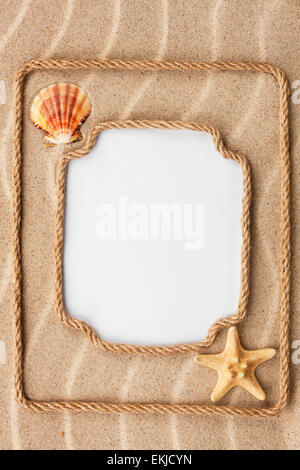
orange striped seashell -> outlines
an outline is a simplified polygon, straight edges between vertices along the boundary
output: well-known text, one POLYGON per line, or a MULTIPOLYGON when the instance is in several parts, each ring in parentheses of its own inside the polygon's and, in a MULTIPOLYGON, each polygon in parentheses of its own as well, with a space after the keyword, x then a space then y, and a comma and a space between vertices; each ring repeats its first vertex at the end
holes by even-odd
POLYGON ((71 84, 63 83, 58 83, 47 87, 41 90, 32 103, 30 113, 32 121, 35 126, 46 132, 44 141, 45 145, 50 146, 57 144, 66 144, 82 140, 82 135, 79 128, 89 115, 91 110, 91 104, 85 93, 76 86, 71 84))

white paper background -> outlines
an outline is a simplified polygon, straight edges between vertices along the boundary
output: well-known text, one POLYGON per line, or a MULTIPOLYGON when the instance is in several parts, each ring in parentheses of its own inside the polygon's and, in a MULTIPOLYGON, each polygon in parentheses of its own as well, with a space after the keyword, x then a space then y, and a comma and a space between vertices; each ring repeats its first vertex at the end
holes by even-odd
POLYGON ((198 341, 204 338, 210 325, 218 319, 235 312, 238 299, 240 276, 239 270, 241 237, 240 230, 240 220, 242 189, 242 179, 240 167, 234 162, 225 159, 216 151, 209 135, 203 132, 164 130, 128 130, 105 131, 99 136, 96 146, 87 157, 71 162, 68 169, 65 223, 64 274, 65 304, 68 311, 74 317, 85 320, 96 329, 102 339, 124 343, 162 345, 198 341), (126 199, 129 208, 138 203, 147 208, 152 204, 183 204, 202 205, 204 211, 203 228, 204 243, 200 250, 188 250, 185 240, 105 240, 97 238, 97 228, 100 218, 97 214, 100 204, 112 204, 116 210, 121 196, 126 199))

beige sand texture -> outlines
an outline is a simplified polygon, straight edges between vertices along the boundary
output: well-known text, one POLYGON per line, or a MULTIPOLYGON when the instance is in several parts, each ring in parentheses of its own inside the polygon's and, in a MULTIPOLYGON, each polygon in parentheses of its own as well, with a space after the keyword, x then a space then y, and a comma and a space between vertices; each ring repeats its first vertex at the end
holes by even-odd
MULTIPOLYGON (((279 229, 280 213, 279 198, 280 176, 278 120, 278 90, 272 77, 260 74, 224 72, 219 74, 212 73, 93 71, 45 71, 31 74, 25 86, 22 191, 23 195, 22 250, 23 255, 24 363, 25 391, 29 398, 39 400, 91 400, 113 402, 149 402, 211 404, 209 397, 216 381, 215 372, 195 364, 194 354, 158 357, 100 352, 81 334, 60 323, 54 309, 53 269, 54 217, 56 205, 55 168, 64 148, 45 150, 40 131, 34 128, 28 117, 29 107, 37 91, 54 81, 71 81, 84 89, 93 102, 93 112, 83 128, 84 136, 98 122, 110 119, 126 119, 201 120, 217 127, 231 150, 241 152, 249 159, 253 177, 251 291, 247 318, 238 329, 242 343, 248 349, 279 348, 279 229)), ((0 449, 296 449, 300 447, 299 418, 300 391, 299 386, 300 365, 291 362, 291 392, 288 407, 277 418, 258 418, 172 415, 110 414, 65 411, 61 412, 33 413, 23 408, 16 402, 13 382, 12 249, 12 151, 14 87, 15 72, 26 62, 35 59, 60 58, 83 59, 104 58, 214 61, 221 60, 268 62, 280 67, 286 72, 291 85, 300 77, 300 11, 298 2, 290 0, 251 1, 197 0, 89 0, 68 0, 60 2, 23 0, 12 2, 2 1, 0 7, 0 52, 1 56, 0 137, 1 160, 0 187, 1 194, 0 297, 0 449)), ((300 231, 296 219, 299 209, 299 140, 300 106, 291 101, 290 113, 292 180, 292 241, 291 344, 300 339, 299 256, 300 231)), ((266 406, 272 406, 278 398, 279 375, 278 356, 258 369, 257 376, 267 394, 266 406)), ((259 402, 241 389, 234 389, 219 403, 234 406, 259 406, 259 402)), ((227 334, 224 330, 207 352, 212 353, 223 350, 227 334)))

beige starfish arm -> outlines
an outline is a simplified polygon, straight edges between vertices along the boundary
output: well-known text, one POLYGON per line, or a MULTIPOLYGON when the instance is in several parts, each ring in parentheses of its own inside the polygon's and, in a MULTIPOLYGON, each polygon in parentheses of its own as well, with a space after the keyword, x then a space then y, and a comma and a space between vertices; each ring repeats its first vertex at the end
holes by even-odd
POLYGON ((238 331, 236 327, 231 327, 228 331, 226 346, 225 351, 226 349, 226 354, 232 357, 238 358, 241 348, 240 342, 238 334, 238 331))
POLYGON ((210 368, 217 371, 220 369, 220 365, 222 361, 221 359, 220 361, 220 356, 222 356, 222 354, 202 354, 204 355, 199 355, 194 358, 197 363, 210 368))
POLYGON ((223 376, 219 376, 218 381, 211 395, 211 399, 214 403, 218 401, 232 389, 235 385, 234 380, 233 382, 231 378, 228 378, 228 379, 223 376))
POLYGON ((275 356, 276 352, 276 350, 272 348, 267 348, 269 349, 263 349, 259 350, 249 351, 244 350, 245 357, 248 363, 255 367, 271 359, 275 356))
POLYGON ((266 399, 266 395, 256 378, 254 372, 247 377, 246 377, 240 381, 239 385, 242 387, 255 397, 260 400, 264 400, 266 399))

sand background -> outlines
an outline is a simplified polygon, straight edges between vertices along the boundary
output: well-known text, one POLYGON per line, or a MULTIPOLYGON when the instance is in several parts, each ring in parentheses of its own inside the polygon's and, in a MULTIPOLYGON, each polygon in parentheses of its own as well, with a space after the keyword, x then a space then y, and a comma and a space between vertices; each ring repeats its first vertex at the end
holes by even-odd
MULTIPOLYGON (((24 279, 23 290, 25 358, 24 366, 26 395, 41 400, 74 399, 119 402, 127 401, 208 404, 216 373, 194 363, 192 354, 159 358, 99 352, 83 335, 60 324, 54 310, 53 265, 54 213, 56 204, 55 167, 64 149, 44 150, 41 133, 29 122, 28 110, 34 96, 40 88, 56 81, 70 81, 85 89, 93 104, 92 114, 82 129, 85 135, 97 122, 107 119, 171 119, 202 120, 218 128, 232 150, 244 153, 250 161, 253 177, 251 292, 247 318, 239 328, 244 346, 249 348, 278 347, 279 309, 279 191, 280 179, 278 123, 278 90, 273 79, 263 74, 227 72, 214 73, 89 71, 33 72, 26 82, 24 103, 23 202, 22 246, 24 279)), ((11 174, 13 115, 13 83, 16 70, 29 60, 64 57, 76 59, 111 58, 133 59, 266 61, 280 66, 287 74, 291 84, 300 77, 300 7, 297 1, 252 1, 140 0, 88 1, 78 0, 37 2, 26 0, 0 3, 0 46, 2 93, 0 109, 1 190, 0 299, 0 448, 5 449, 290 449, 300 448, 299 411, 300 392, 299 387, 300 365, 291 364, 292 383, 289 406, 279 418, 264 418, 104 414, 81 412, 32 413, 19 406, 14 399, 13 376, 13 346, 11 296, 12 271, 11 206, 11 174)), ((291 343, 300 338, 299 249, 300 232, 295 219, 299 209, 299 137, 300 105, 291 103, 292 217, 293 234, 291 343)), ((278 358, 258 368, 258 377, 269 397, 264 405, 270 406, 276 402, 279 382, 278 358)), ((258 401, 236 388, 222 400, 222 404, 241 406, 258 406, 258 401)), ((224 346, 225 336, 223 331, 209 351, 219 351, 224 346)))

